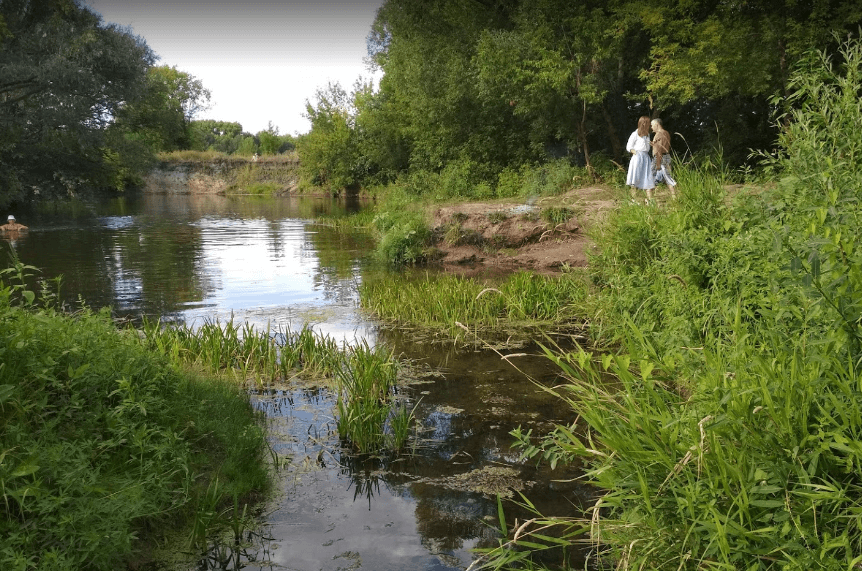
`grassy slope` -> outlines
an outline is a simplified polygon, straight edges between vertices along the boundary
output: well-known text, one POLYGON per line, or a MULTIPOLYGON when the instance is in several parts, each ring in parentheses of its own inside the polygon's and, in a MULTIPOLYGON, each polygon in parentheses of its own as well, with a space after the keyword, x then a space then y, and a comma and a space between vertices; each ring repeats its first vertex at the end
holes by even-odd
POLYGON ((196 517, 194 507, 218 478, 218 495, 232 502, 234 495, 244 502, 268 487, 264 433, 243 391, 215 380, 179 373, 162 357, 144 348, 137 334, 116 330, 107 312, 84 311, 72 316, 29 305, 32 294, 0 284, 0 490, 4 502, 0 506, 0 568, 7 570, 117 569, 135 555, 141 541, 168 528, 181 528, 196 517))

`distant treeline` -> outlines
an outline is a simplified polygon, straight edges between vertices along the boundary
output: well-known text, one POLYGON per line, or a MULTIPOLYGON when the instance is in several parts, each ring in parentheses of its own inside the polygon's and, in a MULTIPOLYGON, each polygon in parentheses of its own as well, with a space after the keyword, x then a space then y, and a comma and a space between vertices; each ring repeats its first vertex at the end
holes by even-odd
POLYGON ((199 120, 190 122, 189 129, 189 141, 187 146, 182 149, 170 149, 177 150, 215 151, 227 154, 235 154, 245 156, 250 156, 256 153, 263 155, 275 155, 294 150, 296 146, 296 138, 290 135, 279 135, 278 130, 270 123, 267 129, 259 132, 255 135, 243 131, 240 123, 211 120, 199 120))
POLYGON ((791 72, 812 48, 834 52, 840 39, 858 35, 862 14, 858 2, 847 0, 770 0, 754 2, 705 0, 472 0, 387 0, 380 8, 369 38, 369 56, 384 74, 378 88, 359 81, 350 93, 336 84, 320 90, 308 110, 312 131, 297 146, 307 180, 338 186, 453 173, 474 183, 493 182, 505 171, 562 159, 595 172, 625 160, 623 145, 640 115, 659 116, 674 135, 674 149, 679 155, 720 152, 727 165, 740 166, 749 161, 750 149, 767 149, 774 145, 782 115, 789 110, 787 82, 791 72))
POLYGON ((244 154, 274 154, 294 148, 291 136, 281 136, 273 125, 255 135, 242 132, 241 124, 193 120, 209 106, 210 92, 196 78, 171 66, 155 66, 156 57, 143 39, 132 34, 129 29, 106 23, 81 1, 3 0, 0 4, 0 207, 40 198, 80 195, 87 192, 118 191, 139 183, 159 152, 192 149, 244 154))

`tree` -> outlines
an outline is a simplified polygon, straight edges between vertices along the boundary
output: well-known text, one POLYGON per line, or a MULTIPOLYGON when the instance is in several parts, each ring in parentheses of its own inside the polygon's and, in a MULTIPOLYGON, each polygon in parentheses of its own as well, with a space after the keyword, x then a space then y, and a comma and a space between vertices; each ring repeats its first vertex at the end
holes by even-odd
POLYGON ((275 155, 279 153, 282 145, 282 141, 279 135, 278 128, 273 125, 272 121, 269 121, 266 130, 260 131, 257 135, 257 137, 260 142, 260 151, 262 155, 275 155))
POLYGON ((191 145, 192 149, 201 151, 212 150, 229 154, 236 152, 242 139, 242 127, 240 123, 211 120, 192 120, 189 126, 191 134, 191 145))
POLYGON ((355 109, 346 91, 337 83, 329 83, 326 88, 321 88, 316 91, 316 103, 306 102, 306 116, 312 124, 310 132, 301 136, 297 142, 297 149, 300 159, 300 174, 304 183, 339 190, 352 186, 358 181, 357 168, 359 161, 359 152, 356 144, 355 121, 355 109))
POLYGON ((200 81, 190 74, 169 66, 158 66, 149 68, 147 75, 147 85, 143 96, 139 101, 123 106, 119 116, 119 121, 129 132, 142 139, 156 151, 169 151, 191 148, 193 143, 192 120, 199 113, 207 109, 211 94, 200 81))
POLYGON ((143 40, 114 25, 104 25, 99 17, 76 0, 4 0, 0 5, 0 204, 23 200, 38 194, 43 195, 76 193, 89 186, 115 186, 125 158, 117 151, 106 148, 108 127, 124 103, 134 101, 144 89, 147 70, 156 58, 143 40))

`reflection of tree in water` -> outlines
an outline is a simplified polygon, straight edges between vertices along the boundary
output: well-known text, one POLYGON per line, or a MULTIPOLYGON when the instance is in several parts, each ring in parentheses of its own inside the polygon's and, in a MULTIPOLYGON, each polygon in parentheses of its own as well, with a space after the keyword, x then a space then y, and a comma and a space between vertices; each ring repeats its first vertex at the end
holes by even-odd
MULTIPOLYGON (((422 545, 431 553, 450 565, 454 561, 459 563, 452 553, 463 548, 466 541, 477 540, 491 541, 496 535, 496 531, 483 523, 484 517, 494 514, 495 504, 479 494, 448 489, 440 486, 414 483, 417 462, 422 462, 419 458, 410 456, 361 458, 351 455, 341 455, 341 474, 350 478, 354 494, 354 501, 366 501, 370 512, 374 498, 380 494, 383 487, 388 494, 412 499, 415 503, 414 516, 422 545)), ((451 473, 451 465, 446 473, 451 473)))
POLYGON ((190 225, 165 224, 142 227, 139 232, 125 233, 117 237, 117 263, 138 276, 141 288, 140 297, 149 311, 160 315, 172 312, 189 303, 202 301, 211 289, 199 265, 203 257, 203 246, 200 228, 190 225))
POLYGON ((334 228, 322 225, 314 225, 306 235, 309 250, 314 251, 318 264, 313 279, 315 290, 322 291, 324 299, 336 303, 345 303, 353 300, 356 295, 356 276, 360 275, 363 263, 368 260, 373 249, 373 242, 369 235, 359 232, 340 231, 334 228))
POLYGON ((271 555, 273 538, 269 534, 250 530, 245 530, 240 537, 230 538, 226 536, 213 538, 209 544, 207 549, 198 559, 195 567, 196 571, 236 571, 252 567, 258 570, 273 570, 282 568, 273 564, 271 555))

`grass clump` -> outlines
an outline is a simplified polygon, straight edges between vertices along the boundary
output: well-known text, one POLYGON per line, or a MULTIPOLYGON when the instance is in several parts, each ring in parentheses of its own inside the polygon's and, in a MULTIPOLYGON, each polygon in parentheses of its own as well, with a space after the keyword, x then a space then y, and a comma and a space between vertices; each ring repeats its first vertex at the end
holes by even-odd
POLYGON ((480 280, 458 276, 425 274, 421 277, 389 276, 384 280, 365 282, 360 286, 360 300, 362 305, 381 318, 411 325, 444 329, 456 337, 464 333, 458 323, 485 330, 504 327, 567 323, 577 320, 587 293, 587 286, 576 274, 565 274, 559 277, 547 277, 528 272, 518 272, 498 283, 489 284, 480 280))
POLYGON ((566 207, 546 207, 548 208, 543 208, 540 214, 540 218, 547 223, 555 225, 567 223, 575 214, 575 211, 566 207))
POLYGON ((0 568, 11 570, 115 570, 134 558, 144 543, 159 540, 165 529, 182 529, 196 518, 194 505, 218 475, 217 497, 246 503, 268 489, 264 432, 243 391, 213 379, 179 372, 162 356, 146 348, 137 335, 115 328, 108 311, 93 312, 85 309, 71 316, 47 306, 37 306, 36 296, 19 285, 8 285, 7 279, 28 269, 19 264, 3 273, 0 288, 0 486, 0 534, 3 538, 0 568))
POLYGON ((408 440, 413 414, 403 403, 399 405, 395 403, 395 390, 397 382, 397 362, 391 350, 381 347, 372 347, 365 342, 348 349, 344 363, 336 374, 338 398, 337 403, 337 426, 343 442, 350 448, 362 454, 377 453, 386 448, 398 452, 404 447, 408 440))
MULTIPOLYGON (((682 198, 672 209, 622 208, 608 227, 594 271, 604 302, 604 333, 620 342, 625 352, 598 357, 585 351, 547 351, 569 380, 556 391, 578 412, 581 422, 541 438, 517 430, 515 436, 525 455, 556 462, 587 462, 589 478, 603 494, 591 521, 579 525, 592 533, 599 567, 666 570, 725 569, 851 569, 859 565, 862 548, 862 446, 862 386, 859 367, 862 362, 862 252, 854 242, 862 230, 862 175, 856 162, 862 151, 862 110, 857 93, 862 70, 862 45, 854 40, 842 45, 840 66, 814 53, 790 81, 791 110, 779 140, 779 151, 767 164, 780 177, 774 188, 728 197, 721 188, 723 173, 708 166, 678 170, 682 198)), ((505 539, 485 563, 499 569, 532 556, 505 539)), ((552 530, 525 527, 519 537, 537 549, 554 545, 552 530)), ((545 520, 543 524, 569 532, 572 520, 545 520)))
POLYGON ((198 327, 187 324, 162 324, 158 321, 144 321, 143 332, 149 346, 168 357, 177 365, 191 365, 208 370, 214 374, 227 374, 244 382, 263 384, 288 381, 296 377, 319 379, 331 377, 339 367, 342 360, 342 350, 333 338, 316 334, 308 325, 299 331, 259 330, 249 323, 237 324, 231 318, 227 323, 207 320, 198 327))

